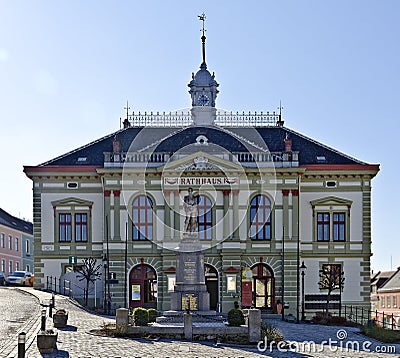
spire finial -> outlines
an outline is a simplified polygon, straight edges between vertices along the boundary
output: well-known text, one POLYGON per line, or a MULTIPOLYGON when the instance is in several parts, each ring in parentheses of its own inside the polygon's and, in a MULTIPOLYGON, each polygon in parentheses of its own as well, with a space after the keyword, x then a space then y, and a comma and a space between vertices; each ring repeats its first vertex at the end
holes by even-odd
POLYGON ((123 124, 123 128, 126 128, 130 126, 129 119, 129 112, 130 106, 129 108, 128 100, 127 103, 126 107, 123 108, 126 109, 126 118, 124 120, 123 124))
POLYGON ((278 108, 279 109, 279 113, 278 120, 276 124, 278 126, 282 126, 284 125, 284 121, 282 117, 282 109, 283 109, 281 101, 280 100, 280 104, 278 108))
POLYGON ((128 112, 130 108, 128 102, 127 100, 127 104, 126 107, 123 108, 126 109, 126 119, 128 119, 129 113, 128 112))
POLYGON ((279 110, 279 115, 281 119, 282 114, 282 110, 283 108, 280 100, 280 104, 278 108, 279 110))
POLYGON ((201 36, 202 42, 202 51, 203 59, 202 63, 200 67, 205 69, 207 68, 205 58, 205 42, 206 38, 205 33, 206 32, 205 25, 206 16, 204 12, 200 15, 198 15, 199 20, 202 21, 202 38, 201 36))

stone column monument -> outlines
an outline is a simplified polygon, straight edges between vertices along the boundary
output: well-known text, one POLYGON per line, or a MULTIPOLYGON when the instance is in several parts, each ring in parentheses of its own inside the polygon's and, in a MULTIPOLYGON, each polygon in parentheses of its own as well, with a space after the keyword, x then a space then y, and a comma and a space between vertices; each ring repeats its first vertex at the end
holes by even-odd
POLYGON ((209 311, 209 294, 205 285, 204 262, 204 257, 199 239, 197 218, 198 216, 198 210, 199 196, 194 194, 192 188, 188 188, 188 194, 184 198, 184 206, 186 218, 184 224, 184 231, 177 255, 176 280, 174 291, 171 295, 171 310, 180 311, 188 310, 195 311, 209 311))

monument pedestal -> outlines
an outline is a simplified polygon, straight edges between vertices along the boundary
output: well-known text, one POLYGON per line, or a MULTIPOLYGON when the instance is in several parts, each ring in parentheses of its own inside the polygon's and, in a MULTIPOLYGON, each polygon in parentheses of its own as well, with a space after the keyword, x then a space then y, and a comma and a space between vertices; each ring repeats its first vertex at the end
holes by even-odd
POLYGON ((194 233, 184 233, 182 242, 179 246, 179 251, 177 254, 176 281, 174 292, 171 295, 171 310, 178 311, 183 311, 187 310, 194 311, 209 311, 210 305, 209 294, 205 285, 204 264, 204 255, 201 250, 201 245, 198 239, 198 232, 194 233))

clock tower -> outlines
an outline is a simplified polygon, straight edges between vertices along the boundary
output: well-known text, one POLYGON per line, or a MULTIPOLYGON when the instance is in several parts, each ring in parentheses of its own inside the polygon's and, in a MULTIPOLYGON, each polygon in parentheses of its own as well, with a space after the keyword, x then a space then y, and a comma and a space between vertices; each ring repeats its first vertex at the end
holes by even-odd
POLYGON ((200 66, 200 69, 196 74, 192 73, 192 80, 188 85, 190 89, 189 91, 192 101, 192 107, 191 112, 195 125, 213 125, 216 117, 215 99, 218 93, 218 89, 219 84, 216 82, 214 73, 212 74, 207 70, 207 66, 205 58, 205 44, 206 38, 205 33, 204 22, 206 18, 204 13, 198 17, 203 22, 202 35, 201 39, 202 41, 202 62, 200 66))

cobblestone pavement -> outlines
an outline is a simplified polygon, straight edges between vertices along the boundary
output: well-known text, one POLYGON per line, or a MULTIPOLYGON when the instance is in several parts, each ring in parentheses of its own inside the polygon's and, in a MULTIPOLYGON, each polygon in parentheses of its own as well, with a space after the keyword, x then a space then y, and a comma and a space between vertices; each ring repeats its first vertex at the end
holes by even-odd
MULTIPOLYGON (((367 348, 372 351, 363 351, 362 344, 366 342, 366 338, 359 334, 358 329, 354 328, 316 326, 309 324, 297 324, 278 321, 272 321, 283 333, 287 341, 291 342, 293 350, 297 347, 297 351, 283 351, 275 347, 272 352, 268 349, 263 352, 257 350, 255 346, 248 348, 244 347, 222 346, 215 347, 212 343, 203 343, 167 340, 151 341, 146 340, 103 337, 96 336, 89 333, 90 329, 98 329, 103 323, 115 321, 111 318, 106 318, 88 313, 72 303, 69 299, 56 295, 56 308, 63 308, 69 311, 68 328, 59 330, 57 346, 58 350, 51 355, 40 354, 37 349, 35 338, 39 329, 40 323, 28 332, 27 357, 31 358, 46 357, 69 357, 92 358, 99 357, 103 358, 142 357, 172 358, 185 357, 229 357, 233 358, 246 357, 267 357, 280 358, 293 357, 297 358, 308 357, 328 358, 389 357, 400 357, 400 345, 394 345, 395 352, 391 354, 376 352, 380 349, 387 351, 391 346, 371 340, 371 345, 367 344, 367 348), (302 349, 301 344, 305 341, 315 341, 314 347, 302 349), (330 339, 339 342, 330 347, 322 342, 330 339), (358 343, 360 350, 356 350, 358 343), (348 351, 346 347, 352 348, 348 351)), ((48 302, 51 296, 47 293, 27 288, 23 289, 35 295, 43 302, 48 302)), ((17 357, 16 349, 7 357, 17 357)), ((51 319, 47 319, 47 326, 52 327, 51 319)), ((260 347, 262 351, 265 346, 261 343, 260 347)))
POLYGON ((39 313, 39 307, 37 298, 23 291, 20 291, 10 287, 0 287, 0 357, 6 356, 13 350, 14 346, 17 341, 18 333, 30 329, 33 324, 34 324, 39 313))

